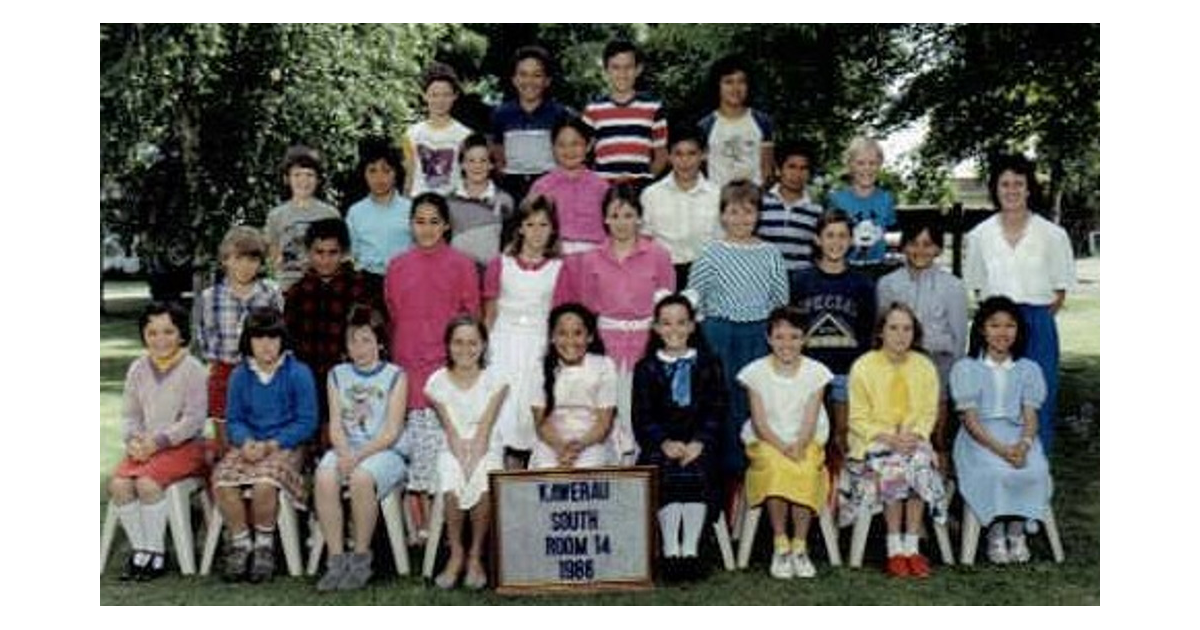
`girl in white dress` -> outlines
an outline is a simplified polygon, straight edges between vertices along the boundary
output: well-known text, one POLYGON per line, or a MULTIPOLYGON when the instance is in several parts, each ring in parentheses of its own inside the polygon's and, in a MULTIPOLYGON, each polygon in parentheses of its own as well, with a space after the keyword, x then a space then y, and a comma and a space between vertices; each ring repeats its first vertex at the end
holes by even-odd
POLYGON ((536 195, 522 202, 514 219, 515 237, 503 255, 492 260, 484 274, 484 319, 490 331, 489 362, 494 373, 504 375, 510 386, 510 394, 501 406, 496 437, 503 450, 505 469, 525 469, 536 438, 529 396, 534 378, 540 369, 548 338, 547 318, 566 275, 559 251, 557 214, 554 203, 548 196, 536 195))
POLYGON ((447 448, 438 454, 438 488, 445 496, 446 522, 450 556, 444 571, 435 581, 440 588, 453 588, 466 562, 465 587, 476 589, 486 586, 486 573, 481 562, 491 518, 488 492, 488 473, 502 468, 501 453, 492 435, 499 409, 508 391, 508 385, 483 365, 487 344, 487 332, 482 322, 470 315, 453 319, 447 326, 445 336, 449 366, 437 369, 426 384, 425 393, 436 411, 446 435, 447 448), (469 555, 465 554, 462 539, 464 515, 469 512, 471 521, 471 542, 469 555))
POLYGON ((550 345, 531 395, 532 411, 538 439, 534 446, 530 466, 535 469, 554 468, 584 468, 617 465, 617 456, 608 440, 617 404, 617 375, 615 363, 604 354, 603 344, 597 334, 596 316, 585 307, 576 303, 567 303, 553 309, 549 319, 550 345))

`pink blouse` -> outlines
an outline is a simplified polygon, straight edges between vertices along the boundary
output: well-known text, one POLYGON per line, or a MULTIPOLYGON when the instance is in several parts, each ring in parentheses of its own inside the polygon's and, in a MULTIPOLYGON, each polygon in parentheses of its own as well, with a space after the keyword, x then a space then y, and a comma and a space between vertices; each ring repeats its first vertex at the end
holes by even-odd
POLYGON ((608 188, 608 183, 593 171, 585 170, 573 175, 562 169, 556 169, 535 181, 530 190, 530 194, 545 194, 555 201, 559 223, 560 239, 570 241, 581 241, 599 243, 606 239, 603 221, 602 203, 608 188))
POLYGON ((675 274, 668 251, 649 237, 640 237, 632 253, 623 260, 618 260, 612 252, 612 242, 608 239, 597 249, 569 259, 569 266, 574 266, 573 272, 569 274, 573 285, 573 298, 581 302, 600 317, 600 334, 606 346, 606 354, 614 359, 620 368, 629 369, 642 356, 650 329, 649 320, 653 315, 655 291, 662 289, 674 291, 676 287, 675 274))

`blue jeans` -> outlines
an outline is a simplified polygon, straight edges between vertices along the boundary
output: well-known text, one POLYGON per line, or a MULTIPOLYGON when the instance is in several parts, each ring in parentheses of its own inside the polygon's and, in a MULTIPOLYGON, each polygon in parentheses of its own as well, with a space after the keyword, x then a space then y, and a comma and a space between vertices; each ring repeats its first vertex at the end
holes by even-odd
POLYGON ((740 476, 746 467, 747 461, 739 436, 741 428, 750 415, 747 394, 735 378, 741 369, 754 360, 766 355, 769 351, 766 336, 767 332, 765 320, 750 322, 737 322, 716 318, 707 318, 701 324, 701 329, 706 341, 721 361, 724 376, 729 392, 729 414, 721 428, 720 435, 720 464, 722 472, 727 476, 740 476))

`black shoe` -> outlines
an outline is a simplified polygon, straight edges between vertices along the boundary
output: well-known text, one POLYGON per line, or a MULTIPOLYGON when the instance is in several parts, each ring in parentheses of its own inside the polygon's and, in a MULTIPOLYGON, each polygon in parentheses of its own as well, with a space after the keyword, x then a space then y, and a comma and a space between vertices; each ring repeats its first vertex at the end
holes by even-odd
POLYGON ((166 573, 165 554, 157 552, 152 552, 149 563, 142 568, 137 577, 137 581, 142 582, 150 581, 161 577, 166 573))
POLYGON ((144 567, 134 563, 140 552, 133 549, 128 556, 123 566, 122 572, 119 576, 119 581, 133 581, 139 579, 144 567))
POLYGON ((255 584, 270 580, 274 576, 275 570, 275 556, 273 547, 261 546, 256 545, 253 550, 251 567, 248 578, 250 582, 255 584))
POLYGON ((224 557, 222 578, 228 582, 238 582, 245 578, 248 572, 251 553, 251 547, 245 547, 231 546, 231 548, 224 557))

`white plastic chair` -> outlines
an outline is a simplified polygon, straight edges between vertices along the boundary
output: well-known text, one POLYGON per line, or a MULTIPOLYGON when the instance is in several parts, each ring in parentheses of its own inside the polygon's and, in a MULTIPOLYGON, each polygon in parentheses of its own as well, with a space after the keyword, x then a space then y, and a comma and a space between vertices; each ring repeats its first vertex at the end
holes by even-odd
MULTIPOLYGON (((394 565, 398 575, 405 576, 410 575, 410 564, 407 547, 404 520, 402 511, 403 493, 402 488, 398 486, 380 499, 380 514, 384 522, 392 552, 394 565)), ((321 529, 313 519, 312 546, 309 553, 307 575, 317 575, 322 554, 325 548, 325 540, 321 529)))
MULTIPOLYGON (((297 514, 290 495, 280 488, 278 497, 277 522, 277 531, 281 541, 289 574, 295 578, 303 575, 297 514)), ((215 504, 211 510, 200 570, 201 575, 209 575, 224 523, 223 515, 215 504)), ((247 487, 243 492, 243 498, 249 498, 253 490, 247 487)))
MULTIPOLYGON (((978 546, 981 527, 978 518, 970 507, 964 503, 964 514, 961 547, 961 564, 968 566, 973 565, 978 546)), ((1055 563, 1063 563, 1065 556, 1052 507, 1047 506, 1045 516, 1041 521, 1048 537, 1055 563)))
MULTIPOLYGON (((195 542, 191 520, 191 496, 199 490, 203 508, 203 512, 207 520, 212 509, 211 503, 206 492, 204 479, 199 477, 191 477, 169 485, 165 491, 165 499, 168 503, 168 527, 182 575, 192 575, 196 574, 195 553, 195 542)), ((102 532, 100 558, 100 572, 103 574, 114 541, 119 519, 117 515, 116 504, 109 500, 102 532)))
MULTIPOLYGON (((745 509, 740 530, 741 534, 737 557, 737 569, 744 569, 748 566, 749 560, 763 510, 762 506, 745 509)), ((838 540, 838 532, 830 509, 826 504, 818 515, 819 526, 825 545, 830 564, 835 567, 841 566, 842 562, 838 540)))
MULTIPOLYGON (((861 568, 865 550, 865 546, 871 523, 876 515, 882 515, 882 510, 872 513, 865 511, 860 511, 853 527, 849 563, 852 568, 861 568)), ((947 565, 954 565, 954 556, 946 524, 934 522, 933 528, 943 563, 947 565)))

